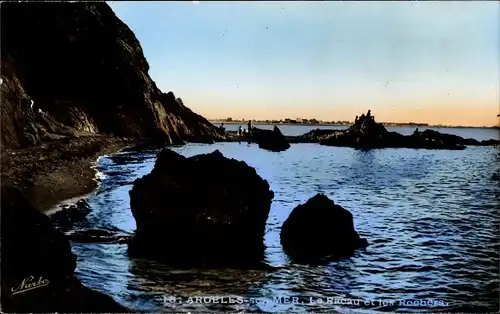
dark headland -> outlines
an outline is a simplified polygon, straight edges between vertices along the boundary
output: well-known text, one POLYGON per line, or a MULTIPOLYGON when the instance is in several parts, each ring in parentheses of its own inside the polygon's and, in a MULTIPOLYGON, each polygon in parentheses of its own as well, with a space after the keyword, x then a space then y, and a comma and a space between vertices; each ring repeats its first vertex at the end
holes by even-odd
POLYGON ((63 199, 79 196, 95 189, 94 172, 90 167, 99 155, 115 152, 125 147, 146 141, 174 144, 186 141, 210 142, 223 136, 211 123, 185 106, 173 93, 160 91, 148 73, 149 67, 138 41, 132 32, 104 2, 84 3, 25 3, 3 2, 1 6, 1 117, 2 231, 1 238, 2 310, 9 312, 123 312, 127 310, 110 298, 83 286, 74 275, 76 257, 72 254, 69 240, 54 228, 47 217, 41 213, 63 199), (34 285, 42 285, 47 282, 47 286, 22 293, 14 293, 34 285))
MULTIPOLYGON (((189 142, 212 143, 219 141, 242 141, 257 142, 262 148, 274 151, 288 149, 290 143, 318 143, 322 145, 343 146, 358 148, 402 147, 440 149, 463 149, 467 145, 498 145, 496 140, 481 142, 431 131, 416 132, 410 136, 404 136, 387 130, 373 119, 362 119, 345 130, 315 130, 298 137, 286 137, 276 128, 272 131, 253 130, 250 136, 241 136, 221 130, 201 116, 191 111, 172 91, 162 92, 148 74, 149 67, 138 41, 133 33, 104 2, 80 3, 24 3, 4 2, 1 6, 1 133, 2 225, 1 238, 2 310, 9 312, 123 312, 128 311, 109 297, 85 287, 74 275, 76 260, 67 237, 53 227, 48 217, 42 213, 62 200, 86 194, 96 189, 95 172, 91 167, 98 156, 115 152, 128 146, 144 147, 150 145, 164 146, 189 142), (34 285, 44 287, 24 293, 17 292, 34 285)), ((253 171, 216 156, 222 164, 235 165, 253 177, 253 171)), ((324 203, 334 208, 328 201, 318 197, 324 203)), ((244 219, 246 214, 242 210, 240 219, 244 219)), ((268 214, 264 211, 259 222, 268 214)), ((181 165, 192 162, 180 160, 181 165)))

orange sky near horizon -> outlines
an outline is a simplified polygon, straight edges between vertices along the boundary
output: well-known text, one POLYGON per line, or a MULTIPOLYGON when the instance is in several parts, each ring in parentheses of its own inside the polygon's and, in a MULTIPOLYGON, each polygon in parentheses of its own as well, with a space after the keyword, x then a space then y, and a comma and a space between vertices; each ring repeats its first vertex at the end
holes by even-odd
POLYGON ((444 125, 477 126, 500 126, 500 118, 496 116, 500 111, 500 104, 486 99, 453 101, 449 105, 436 101, 429 101, 424 103, 417 101, 408 101, 400 105, 381 106, 368 103, 364 104, 346 102, 342 105, 305 106, 293 107, 273 103, 265 99, 231 99, 223 96, 215 97, 214 102, 218 104, 213 107, 211 99, 214 95, 204 97, 199 94, 193 97, 181 97, 189 108, 209 119, 224 119, 228 117, 236 119, 278 120, 288 118, 294 119, 299 117, 309 119, 313 118, 326 121, 352 121, 356 115, 360 115, 370 109, 378 122, 419 122, 434 125, 440 124, 444 125), (239 104, 234 107, 234 103, 239 104))

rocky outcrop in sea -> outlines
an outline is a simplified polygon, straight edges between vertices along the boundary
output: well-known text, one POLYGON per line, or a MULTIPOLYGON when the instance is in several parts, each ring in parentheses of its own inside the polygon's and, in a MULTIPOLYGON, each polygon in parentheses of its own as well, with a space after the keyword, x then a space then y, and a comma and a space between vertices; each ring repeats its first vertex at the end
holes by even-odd
POLYGON ((322 145, 330 146, 351 147, 359 149, 396 148, 431 149, 461 150, 466 148, 466 145, 496 145, 500 144, 498 140, 479 141, 472 139, 465 139, 459 136, 441 133, 433 130, 426 130, 422 132, 417 130, 411 135, 403 135, 396 132, 389 132, 382 123, 377 123, 374 117, 369 113, 356 118, 355 123, 347 129, 343 130, 326 130, 316 129, 311 131, 296 138, 293 142, 298 143, 319 143, 322 145))
POLYGON ((354 227, 353 216, 349 211, 336 204, 323 194, 317 194, 305 203, 295 207, 283 225, 280 232, 281 243, 285 252, 296 261, 313 261, 328 256, 339 258, 349 256, 357 249, 365 247, 369 244, 366 239, 360 238, 354 227))

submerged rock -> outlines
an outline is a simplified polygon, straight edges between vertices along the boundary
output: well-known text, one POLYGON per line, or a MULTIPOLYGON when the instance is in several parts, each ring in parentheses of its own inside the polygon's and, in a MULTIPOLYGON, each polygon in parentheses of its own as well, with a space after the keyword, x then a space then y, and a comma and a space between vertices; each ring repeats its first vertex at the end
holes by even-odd
POLYGON ((131 235, 128 234, 121 231, 112 230, 104 229, 90 229, 86 230, 82 230, 67 232, 66 236, 69 240, 78 242, 89 243, 125 243, 130 239, 131 235))
POLYGON ((91 212, 91 208, 85 199, 79 199, 75 204, 69 205, 62 205, 60 210, 56 212, 52 215, 52 218, 63 224, 71 224, 75 222, 75 221, 79 221, 85 219, 87 215, 91 212))
POLYGON ((164 149, 158 155, 154 168, 151 173, 135 181, 130 194, 131 209, 137 225, 137 229, 129 247, 130 254, 158 258, 168 263, 182 266, 239 267, 258 267, 263 259, 264 248, 263 239, 265 227, 274 193, 269 189, 269 184, 258 175, 255 170, 244 162, 226 158, 217 150, 209 154, 198 155, 188 158, 168 149, 164 149))
POLYGON ((317 194, 305 203, 296 207, 292 212, 283 225, 280 233, 281 243, 286 253, 291 257, 299 261, 306 260, 312 260, 323 257, 332 255, 338 257, 350 256, 356 249, 368 246, 367 240, 360 238, 354 228, 353 217, 349 211, 336 204, 326 196, 322 194, 317 194))
POLYGON ((498 170, 492 174, 492 180, 496 181, 500 181, 500 169, 498 170))
POLYGON ((76 256, 72 253, 70 244, 67 238, 51 224, 50 219, 35 208, 31 204, 19 189, 9 186, 1 186, 1 253, 2 261, 1 265, 2 285, 1 293, 2 310, 6 312, 129 312, 126 308, 122 307, 111 298, 83 286, 74 275, 76 263, 76 256))
POLYGON ((253 128, 251 132, 251 138, 256 141, 260 148, 275 152, 278 152, 286 150, 290 148, 290 144, 282 133, 277 126, 274 126, 273 130, 268 130, 256 128, 253 128))

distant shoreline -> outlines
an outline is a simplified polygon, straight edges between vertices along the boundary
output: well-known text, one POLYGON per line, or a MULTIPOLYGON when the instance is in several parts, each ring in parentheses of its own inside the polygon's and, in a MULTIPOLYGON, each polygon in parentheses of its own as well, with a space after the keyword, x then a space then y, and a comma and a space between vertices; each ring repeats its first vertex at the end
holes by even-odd
MULTIPOLYGON (((500 129, 500 126, 462 126, 440 125, 431 125, 423 123, 401 123, 385 122, 381 122, 384 126, 389 127, 419 127, 442 128, 470 128, 493 129, 500 129)), ((252 125, 281 125, 314 126, 350 126, 355 122, 329 123, 291 123, 287 122, 265 121, 252 121, 252 125)), ((220 120, 214 119, 216 120, 208 120, 213 124, 218 124, 222 123, 230 125, 239 125, 246 126, 248 123, 248 121, 236 121, 220 120)))

